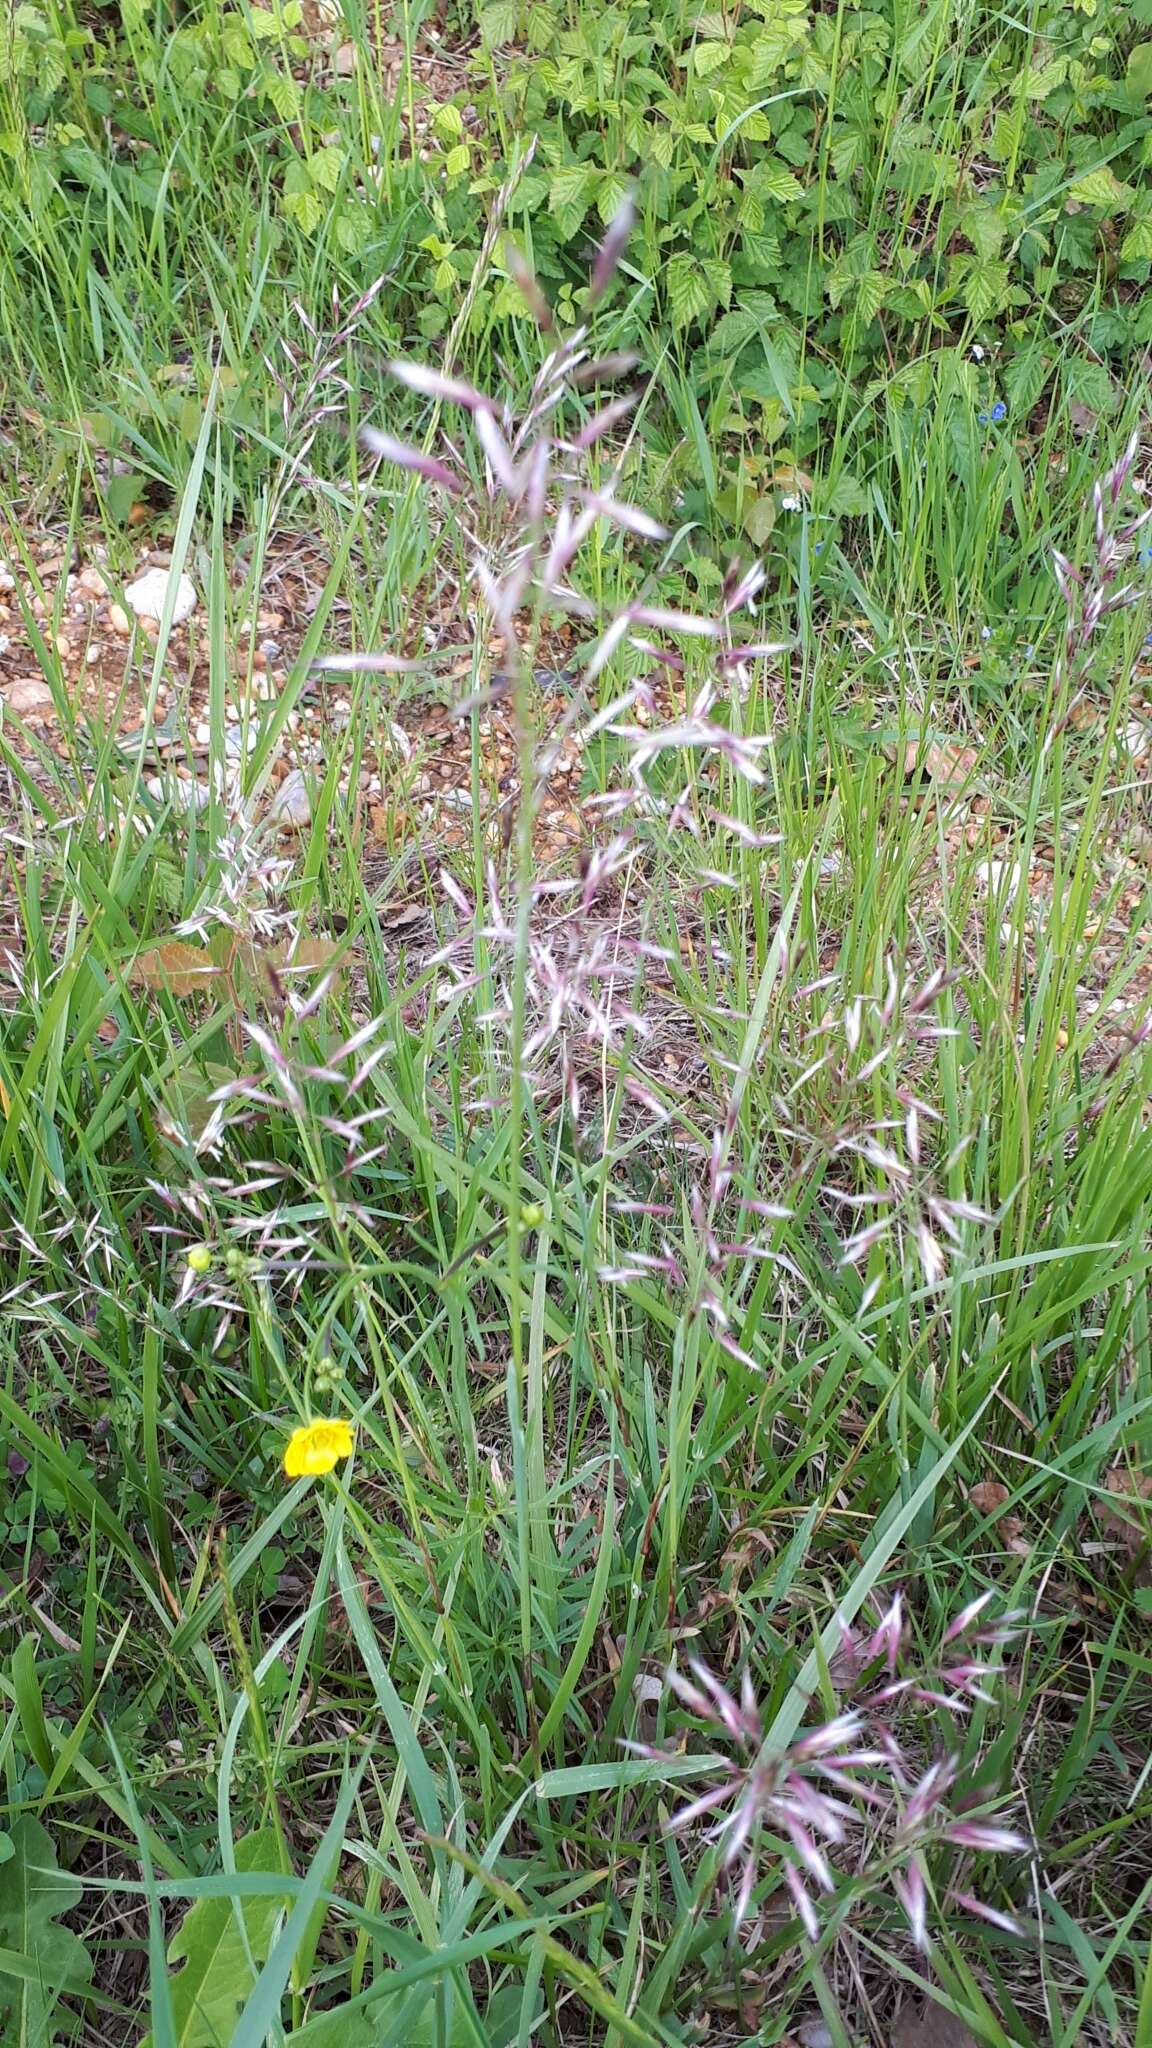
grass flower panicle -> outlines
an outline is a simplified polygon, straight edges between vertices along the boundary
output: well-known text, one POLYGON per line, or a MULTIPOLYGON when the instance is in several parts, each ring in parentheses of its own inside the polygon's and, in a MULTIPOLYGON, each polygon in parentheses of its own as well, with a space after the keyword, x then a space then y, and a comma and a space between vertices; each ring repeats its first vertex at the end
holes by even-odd
MULTIPOLYGON (((828 1723, 806 1730, 775 1755, 766 1748, 766 1731, 749 1671, 744 1669, 737 1697, 698 1659, 690 1662, 690 1678, 674 1668, 666 1675, 669 1688, 687 1711, 735 1747, 737 1753, 700 1759, 714 1782, 670 1817, 668 1828, 682 1833, 707 1816, 706 1841, 720 1850, 720 1869, 734 1872, 736 1925, 746 1918, 773 1851, 801 1922, 813 1942, 823 1933, 820 1909, 809 1887, 852 1905, 888 1886, 901 1907, 917 1947, 929 1946, 930 1858, 953 1852, 1027 1855, 1029 1840, 997 1819, 1000 1799, 975 1796, 959 1816, 947 1804, 960 1772, 958 1754, 946 1750, 916 1776, 911 1766, 915 1737, 893 1727, 893 1711, 912 1702, 966 1712, 966 1699, 996 1704, 986 1685, 1002 1668, 983 1653, 1017 1633, 1012 1615, 977 1628, 990 1593, 969 1604, 943 1633, 936 1668, 904 1674, 907 1609, 899 1592, 868 1636, 844 1625, 833 1669, 851 1703, 828 1723), (856 1842, 855 1870, 837 1872, 829 1851, 856 1842), (781 1836, 791 1852, 778 1857, 781 1836), (958 1644, 968 1653, 957 1665, 958 1644)), ((1007 1931, 1020 1932, 1016 1918, 951 1887, 949 1898, 1007 1931)), ((630 1746, 657 1763, 668 1754, 652 1745, 630 1746)))

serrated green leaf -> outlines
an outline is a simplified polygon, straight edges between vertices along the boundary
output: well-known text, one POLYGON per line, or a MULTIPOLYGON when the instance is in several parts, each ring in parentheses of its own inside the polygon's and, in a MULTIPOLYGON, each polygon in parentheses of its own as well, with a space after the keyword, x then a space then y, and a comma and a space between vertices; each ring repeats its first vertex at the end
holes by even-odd
POLYGON ((700 79, 706 78, 722 66, 731 57, 731 50, 727 41, 697 43, 692 55, 693 70, 700 79))
POLYGON ((756 181, 757 189, 765 196, 781 203, 787 203, 803 197, 803 186, 793 172, 780 162, 757 168, 756 181))
POLYGON ((1029 72, 1025 84, 1026 96, 1031 100, 1044 101, 1064 83, 1067 76, 1068 64, 1066 58, 1057 58, 1029 72))
POLYGON ((977 204, 966 209, 962 219, 962 229, 981 261, 990 261, 999 256, 1007 230, 1007 222, 997 207, 986 204, 977 204))
POLYGON ((859 321, 867 323, 874 319, 883 305, 888 292, 888 280, 880 271, 869 270, 857 281, 852 298, 853 309, 859 321))
POLYGON ((916 321, 931 313, 933 305, 931 287, 926 279, 921 278, 906 284, 900 284, 890 288, 885 299, 886 308, 906 320, 916 321))
POLYGON ((489 4, 480 9, 477 19, 481 37, 486 47, 497 48, 513 40, 517 32, 519 8, 515 0, 489 0, 489 4))
POLYGON ((48 2048, 76 2033, 76 2018, 59 2000, 83 1994, 90 1984, 91 1960, 80 1938, 57 1922, 78 1904, 83 1889, 79 1881, 59 1869, 53 1840, 38 1819, 28 1813, 17 1818, 8 1830, 13 1852, 0 1866, 0 1949, 13 1957, 12 1968, 0 1961, 0 2040, 28 2048, 48 2048), (16 1957, 31 1965, 26 1975, 16 1969, 16 1957))
POLYGON ((275 14, 267 9, 255 6, 248 9, 247 20, 252 36, 259 41, 276 40, 280 33, 280 25, 275 14))
POLYGON ((596 174, 583 165, 562 166, 553 172, 549 181, 549 212, 556 221, 561 237, 567 241, 578 231, 591 203, 592 185, 596 174))
POLYGON ((1145 99, 1152 98, 1152 42, 1145 41, 1134 45, 1128 55, 1126 70, 1126 81, 1130 91, 1138 97, 1145 99))
POLYGON ((1026 413, 1032 410, 1047 382, 1050 371, 1049 363, 1039 348, 1023 350, 1005 362, 1002 374, 1005 391, 1015 413, 1026 413))
POLYGON ((738 216, 741 226, 752 235, 758 235, 762 232, 765 222, 765 209, 763 195, 754 184, 750 183, 743 189, 738 212, 738 216))
POLYGON ((718 258, 705 259, 702 266, 713 302, 727 309, 730 303, 732 290, 732 273, 728 263, 718 258))
MULTIPOLYGON (((214 1896, 196 1899, 174 1935, 168 1951, 168 1963, 184 1965, 170 1980, 174 2048, 216 2048, 229 2039, 256 1980, 253 1964, 259 1966, 268 1956, 278 1921, 291 1902, 272 1896, 250 1896, 238 1899, 214 1896)), ((266 1829, 248 1835, 235 1844, 235 1861, 238 1872, 280 1873, 275 1830, 266 1829)), ((153 2048, 150 2035, 139 2048, 153 2048)))
POLYGON ((765 547, 775 526, 777 514, 776 501, 770 492, 751 500, 744 510, 743 522, 744 530, 753 546, 758 549, 765 547))
POLYGON ((435 133, 442 142, 449 143, 462 139, 464 132, 463 117, 459 107, 450 101, 438 107, 433 117, 432 124, 435 133))
POLYGON ((372 227, 371 218, 365 206, 359 204, 339 213, 336 220, 335 229, 336 239, 341 249, 350 254, 356 254, 364 249, 371 236, 372 227))
POLYGON ((1001 310, 1009 289, 1008 267, 1002 262, 974 259, 966 270, 961 287, 963 301, 974 322, 983 323, 1001 310))
POLYGON ((703 318, 722 300, 730 295, 731 277, 727 266, 717 259, 703 260, 681 252, 669 261, 666 276, 666 291, 669 314, 675 328, 684 328, 703 318))
POLYGON ((737 306, 723 316, 708 336, 709 349, 723 355, 735 355, 759 330, 759 323, 755 316, 742 306, 737 306))
POLYGON ((845 472, 838 477, 831 491, 828 503, 828 509, 839 517, 860 517, 866 512, 869 500, 864 487, 855 476, 845 472))
POLYGON ((864 158, 864 138, 856 128, 837 133, 832 143, 830 155, 836 176, 842 179, 849 178, 864 158))
POLYGON ((309 164, 312 179, 314 184, 333 194, 339 186, 346 161, 346 151, 338 145, 325 145, 314 151, 309 164))
POLYGON ((1126 262, 1152 260, 1152 217, 1136 221, 1128 231, 1121 246, 1120 259, 1126 262))
POLYGON ((261 81, 264 96, 282 121, 289 123, 297 122, 300 117, 301 107, 299 87, 291 75, 279 72, 270 72, 265 74, 261 81))
POLYGON ((1082 204, 1095 206, 1113 212, 1126 210, 1135 195, 1132 188, 1121 183, 1108 165, 1099 167, 1075 180, 1070 189, 1072 198, 1082 204))
POLYGON ((1065 390, 1068 397, 1075 399, 1103 417, 1110 417, 1115 411, 1119 402, 1117 386, 1104 364, 1090 357, 1077 355, 1068 359, 1065 372, 1065 390))
POLYGON ((308 191, 286 196, 284 201, 285 211, 304 234, 313 234, 320 224, 324 211, 321 201, 314 191, 308 191))
POLYGON ((625 181, 613 174, 606 174, 601 181, 596 196, 596 210, 602 224, 606 226, 616 218, 627 197, 628 189, 625 181))
POLYGON ((256 58, 252 39, 248 34, 243 20, 239 17, 226 19, 220 32, 220 50, 225 62, 239 69, 251 70, 256 58))

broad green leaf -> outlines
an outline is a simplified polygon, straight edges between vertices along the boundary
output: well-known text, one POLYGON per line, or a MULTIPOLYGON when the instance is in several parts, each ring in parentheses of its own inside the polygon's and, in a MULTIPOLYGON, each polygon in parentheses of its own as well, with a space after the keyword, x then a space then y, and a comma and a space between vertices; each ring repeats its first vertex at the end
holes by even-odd
POLYGON ((1095 412, 1106 417, 1115 411, 1118 401, 1117 388, 1105 364, 1086 355, 1069 357, 1065 372, 1065 387, 1068 396, 1091 408, 1095 412))
POLYGON ((1152 98, 1152 42, 1145 41, 1134 45, 1128 55, 1126 71, 1127 84, 1133 93, 1144 99, 1152 98))
POLYGON ((749 501, 745 508, 743 518, 744 530, 753 546, 759 549, 765 546, 775 526, 777 513, 775 497, 769 492, 749 501))
POLYGON ((860 517, 867 511, 869 502, 868 495, 864 487, 854 475, 844 472, 837 478, 829 497, 829 509, 840 517, 860 517))
POLYGON ((758 169, 756 179, 757 189, 766 196, 780 203, 786 203, 802 198, 804 188, 794 173, 783 164, 775 163, 758 169))
MULTIPOLYGON (((269 1953, 277 1923, 290 1902, 272 1895, 240 1898, 206 1897, 194 1901, 169 1946, 168 1963, 184 1965, 171 1979, 170 1994, 175 2030, 175 2048, 215 2048, 231 2039, 236 2022, 257 1980, 253 1967, 263 1962, 269 1953)), ((250 1834, 236 1843, 235 1858, 237 1871, 279 1874, 277 1840, 272 1828, 250 1834)), ((139 2047, 153 2048, 151 2035, 139 2047)))
POLYGON ((699 266, 690 255, 681 254, 673 257, 667 268, 666 285, 669 312, 674 326, 682 329, 701 317, 710 309, 711 299, 699 266))
POLYGON ((1070 190, 1071 197, 1082 204, 1101 208, 1113 212, 1126 210, 1134 197, 1133 189, 1119 181, 1109 166, 1100 166, 1072 182, 1070 190))
MULTIPOLYGON (((303 2027, 287 2036, 285 2048, 375 2048, 388 2037, 388 2029, 402 2017, 403 1999, 386 1993, 366 2008, 337 2007, 308 2021, 303 2027)), ((434 2000, 430 1996, 420 2017, 407 2025, 404 2034, 405 2048, 475 2048, 476 2038, 474 2027, 465 2016, 457 2011, 446 2039, 440 2028, 434 2000)))
POLYGON ((583 165, 562 166, 553 172, 549 181, 549 210, 556 222, 561 236, 566 240, 571 238, 578 230, 588 210, 595 174, 583 165))
POLYGON ((315 193, 309 192, 285 197, 285 210, 306 235, 315 232, 323 216, 323 205, 315 193))
POLYGON ((347 253, 356 254, 362 251, 371 237, 372 229, 372 219, 365 205, 358 203, 342 211, 337 216, 335 227, 336 237, 340 247, 347 253))
POLYGON ((1152 260, 1152 216, 1134 223, 1128 231, 1121 246, 1121 260, 1126 262, 1148 260, 1152 260))
POLYGON ((83 1889, 79 1881, 58 1867, 54 1842, 40 1821, 28 1813, 17 1818, 8 1830, 13 1852, 0 1866, 0 2014, 0 2041, 15 2048, 50 2048, 58 2041, 70 2039, 77 2030, 77 2018, 60 2000, 84 1994, 90 1983, 90 1957, 79 1937, 57 1922, 77 1905, 83 1889))
POLYGON ((1045 100, 1063 84, 1067 75, 1068 63, 1067 58, 1057 58, 1028 72, 1025 87, 1027 98, 1034 100, 1045 100))
POLYGON ((289 74, 281 72, 270 72, 265 74, 261 82, 264 95, 282 121, 287 124, 299 121, 301 113, 300 91, 295 79, 289 74))
POLYGON ((1050 363, 1040 348, 1024 349, 1005 362, 1002 375, 1006 395, 1012 401, 1013 411, 1019 413, 1029 413, 1042 392, 1050 374, 1050 363))
POLYGON ((723 41, 716 42, 700 42, 694 49, 692 58, 693 68, 698 77, 706 78, 719 68, 729 59, 731 52, 729 44, 723 41))
POLYGON ((1008 269, 1005 263, 975 259, 968 267, 962 283, 962 297, 973 321, 979 324, 990 318, 1001 310, 1009 289, 1008 269))
POLYGON ((497 48, 512 41, 517 33, 519 10, 516 0, 491 0, 489 4, 480 9, 477 19, 480 35, 486 47, 497 48))
POLYGON ((866 137, 855 127, 836 133, 831 146, 831 159, 836 176, 846 181, 859 166, 865 155, 866 137))
MULTIPOLYGON (((339 2005, 307 2021, 303 2026, 286 2037, 285 2048, 375 2048, 393 2000, 382 1998, 379 2003, 368 2008, 358 2007, 349 2012, 345 2004, 339 2005)), ((417 2027, 412 2034, 413 2048, 422 2048, 421 2030, 417 2027)))
POLYGON ((874 319, 883 305, 888 291, 888 279, 880 272, 870 269, 858 280, 853 297, 854 310, 859 320, 866 323, 874 319))
POLYGON ((460 108, 450 101, 437 108, 432 124, 437 137, 444 143, 450 143, 462 139, 464 132, 463 117, 460 108))
POLYGON ((727 264, 716 258, 704 259, 681 253, 672 258, 667 267, 666 286, 668 308, 674 327, 683 328, 703 318, 719 304, 726 306, 731 295, 731 272, 727 264))
POLYGON ((330 193, 334 193, 338 187, 348 155, 342 146, 330 144, 321 147, 314 151, 309 163, 312 182, 330 193))
POLYGON ((608 174, 601 180, 596 197, 596 209, 601 223, 607 226, 616 218, 627 196, 628 187, 624 180, 613 174, 608 174))
POLYGON ((998 207, 986 204, 978 204, 966 209, 962 222, 962 230, 971 243, 978 257, 986 261, 998 257, 1003 246, 1008 224, 998 207))
POLYGON ((723 355, 734 355, 754 336, 760 331, 760 324, 755 315, 742 306, 736 306, 719 320, 708 337, 709 348, 723 355))

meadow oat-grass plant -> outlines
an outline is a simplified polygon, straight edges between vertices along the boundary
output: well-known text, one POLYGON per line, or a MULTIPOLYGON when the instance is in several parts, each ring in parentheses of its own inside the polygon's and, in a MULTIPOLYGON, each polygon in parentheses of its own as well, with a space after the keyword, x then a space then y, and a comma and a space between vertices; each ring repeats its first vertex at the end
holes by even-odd
POLYGON ((4 632, 52 693, 48 723, 3 711, 5 921, 0 1036, 3 1831, 0 1837, 0 2040, 420 2048, 925 2041, 1126 2043, 1151 2041, 1147 1618, 1152 1607, 1148 865, 1148 393, 1139 345, 1147 69, 1138 21, 1039 8, 1025 25, 976 7, 690 17, 646 4, 595 23, 573 4, 550 48, 538 8, 347 18, 318 45, 300 9, 16 10, 4 73, 4 632), (100 556, 118 592, 138 553, 143 530, 200 593, 193 709, 171 614, 125 640, 122 704, 80 691, 57 643, 72 594, 42 563, 100 556), (311 579, 283 673, 262 696, 245 627, 294 548, 311 579), (454 808, 425 802, 448 746, 470 765, 454 808), (193 785, 147 751, 162 722, 197 762, 193 785), (289 762, 308 793, 289 831, 274 813, 289 762), (306 749, 319 690, 344 701, 306 749))

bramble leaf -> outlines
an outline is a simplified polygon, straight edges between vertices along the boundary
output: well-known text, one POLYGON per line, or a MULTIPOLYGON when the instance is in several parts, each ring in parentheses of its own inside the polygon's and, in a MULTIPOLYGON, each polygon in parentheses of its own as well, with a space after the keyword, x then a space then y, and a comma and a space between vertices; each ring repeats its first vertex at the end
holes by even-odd
MULTIPOLYGON (((170 1978, 174 2048, 215 2048, 232 2037, 236 2020, 256 1983, 256 1968, 268 1956, 279 1917, 287 1910, 289 1899, 273 1896, 201 1897, 192 1904, 168 1947, 168 1962, 185 1966, 170 1978)), ((280 1875, 276 1836, 271 1828, 248 1834, 235 1845, 236 1870, 280 1875)), ((139 2048, 153 2048, 151 2035, 139 2048)))
POLYGON ((83 1995, 90 1986, 91 1960, 83 1942, 69 1929, 58 1924, 61 1916, 74 1908, 84 1889, 77 1878, 59 1869, 53 1840, 38 1819, 28 1813, 17 1818, 8 1831, 13 1851, 0 1865, 0 1948, 7 1960, 0 1959, 0 2040, 30 2048, 52 2048, 52 2044, 75 2036, 79 2019, 59 2000, 83 1995), (28 1966, 27 1973, 17 1968, 18 1961, 28 1966))

